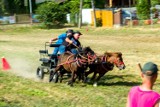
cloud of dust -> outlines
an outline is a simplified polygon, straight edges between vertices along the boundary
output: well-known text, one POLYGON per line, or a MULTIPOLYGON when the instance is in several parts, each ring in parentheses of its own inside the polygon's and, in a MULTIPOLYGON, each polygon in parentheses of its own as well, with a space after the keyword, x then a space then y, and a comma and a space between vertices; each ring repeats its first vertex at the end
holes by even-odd
POLYGON ((23 58, 11 58, 10 60, 9 58, 9 63, 11 67, 11 71, 14 71, 12 72, 18 76, 20 76, 26 78, 37 80, 36 73, 36 68, 33 73, 33 66, 31 66, 31 62, 28 61, 23 58))

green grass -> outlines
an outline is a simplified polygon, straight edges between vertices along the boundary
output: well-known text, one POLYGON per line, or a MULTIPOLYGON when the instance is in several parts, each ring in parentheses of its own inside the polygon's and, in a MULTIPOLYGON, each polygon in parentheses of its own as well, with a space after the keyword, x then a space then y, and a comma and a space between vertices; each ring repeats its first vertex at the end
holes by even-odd
MULTIPOLYGON (((56 29, 46 30, 26 25, 21 27, 17 26, 0 26, 0 57, 4 56, 8 61, 11 65, 12 69, 8 71, 4 71, 0 70, 0 107, 65 107, 124 107, 126 103, 126 100, 129 89, 133 86, 141 84, 141 80, 139 76, 139 71, 137 67, 137 62, 143 64, 147 61, 152 61, 156 63, 160 66, 160 60, 159 54, 160 50, 159 45, 160 47, 160 36, 159 26, 157 25, 151 29, 150 27, 143 27, 139 28, 135 27, 131 28, 121 28, 117 29, 107 28, 95 28, 89 27, 89 31, 86 31, 86 27, 83 27, 80 31, 83 33, 80 40, 83 46, 90 46, 97 54, 102 54, 106 51, 119 51, 123 53, 123 58, 126 65, 126 69, 120 71, 115 67, 113 71, 108 72, 99 82, 98 87, 92 87, 93 81, 86 84, 76 81, 73 88, 66 85, 67 80, 64 80, 63 83, 48 83, 48 78, 45 74, 45 79, 41 81, 37 79, 36 75, 36 71, 37 67, 41 64, 39 61, 39 55, 38 51, 41 49, 44 49, 44 42, 49 41, 50 38, 55 37, 61 33, 66 31, 67 28, 60 29, 56 29)), ((160 91, 160 77, 158 77, 157 81, 154 88, 156 91, 160 91)), ((75 30, 80 30, 75 28, 72 28, 75 30)))

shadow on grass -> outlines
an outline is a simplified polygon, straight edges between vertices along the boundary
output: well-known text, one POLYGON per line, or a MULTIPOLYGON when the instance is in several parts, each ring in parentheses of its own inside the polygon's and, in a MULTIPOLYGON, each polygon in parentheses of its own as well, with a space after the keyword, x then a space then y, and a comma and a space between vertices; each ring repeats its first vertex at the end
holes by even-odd
POLYGON ((0 40, 0 43, 6 43, 11 41, 0 40))
MULTIPOLYGON (((136 78, 135 77, 137 76, 133 75, 105 75, 105 76, 101 78, 98 82, 98 85, 105 86, 134 86, 142 84, 141 83, 140 81, 139 83, 138 79, 136 83, 135 80, 136 78), (128 79, 129 77, 129 81, 128 79)), ((93 82, 93 81, 92 81, 87 84, 91 84, 92 86, 93 82)))

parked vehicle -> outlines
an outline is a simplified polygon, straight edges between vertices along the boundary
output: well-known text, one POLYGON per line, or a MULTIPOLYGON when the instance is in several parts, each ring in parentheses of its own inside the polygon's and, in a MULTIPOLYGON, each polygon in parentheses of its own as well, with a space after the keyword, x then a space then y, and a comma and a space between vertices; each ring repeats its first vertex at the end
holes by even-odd
POLYGON ((136 11, 131 12, 127 10, 122 10, 122 23, 125 24, 126 20, 137 20, 138 19, 137 16, 136 11))

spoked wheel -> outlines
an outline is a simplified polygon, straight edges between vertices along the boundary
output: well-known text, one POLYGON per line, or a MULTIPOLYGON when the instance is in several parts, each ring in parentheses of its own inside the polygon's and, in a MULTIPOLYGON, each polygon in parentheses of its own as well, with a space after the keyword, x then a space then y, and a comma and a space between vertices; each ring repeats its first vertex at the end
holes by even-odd
POLYGON ((57 83, 58 81, 59 76, 57 72, 55 74, 53 70, 51 70, 50 73, 49 78, 49 82, 50 82, 54 81, 52 82, 57 83))
POLYGON ((38 67, 37 70, 37 77, 41 79, 45 78, 44 77, 44 69, 42 67, 38 67))

